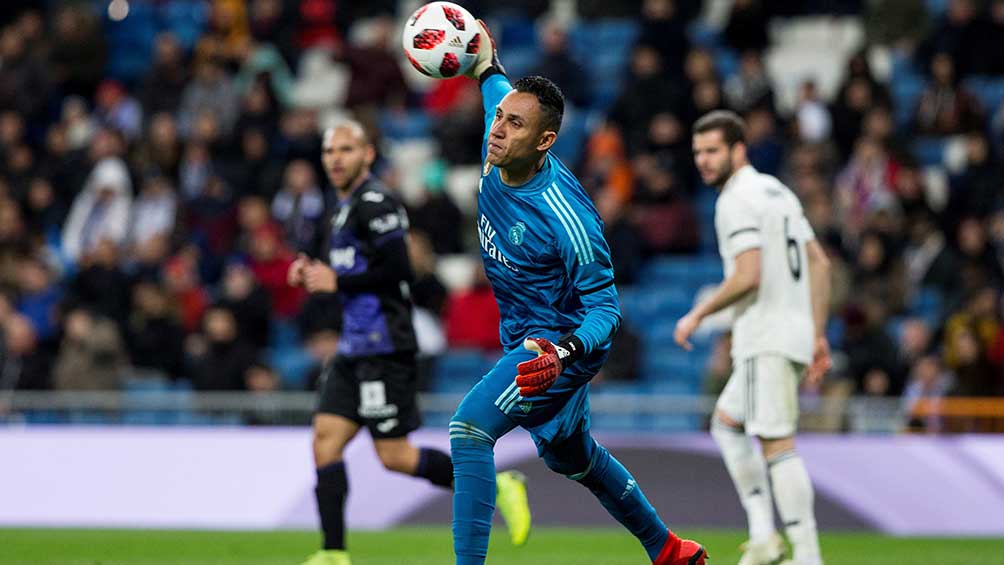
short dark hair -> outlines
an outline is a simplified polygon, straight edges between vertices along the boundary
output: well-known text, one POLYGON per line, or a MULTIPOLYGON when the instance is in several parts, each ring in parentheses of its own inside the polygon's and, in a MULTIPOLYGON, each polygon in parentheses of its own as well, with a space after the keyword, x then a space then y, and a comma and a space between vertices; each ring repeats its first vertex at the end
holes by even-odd
POLYGON ((533 94, 537 98, 543 113, 543 129, 558 132, 562 121, 564 109, 564 97, 559 87, 553 81, 541 76, 527 76, 518 80, 514 85, 515 91, 533 94))
POLYGON ((706 114, 696 121, 693 127, 694 134, 701 134, 717 130, 721 132, 726 143, 730 146, 740 143, 746 144, 746 126, 745 122, 739 115, 732 111, 726 110, 716 110, 706 114))

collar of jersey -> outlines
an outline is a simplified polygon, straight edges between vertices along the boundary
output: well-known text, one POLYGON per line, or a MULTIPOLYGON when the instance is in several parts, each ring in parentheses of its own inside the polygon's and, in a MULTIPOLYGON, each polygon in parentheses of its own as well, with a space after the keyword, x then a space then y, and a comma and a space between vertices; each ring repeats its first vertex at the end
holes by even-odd
POLYGON ((553 156, 548 152, 546 156, 544 166, 529 180, 525 183, 513 186, 502 181, 500 172, 496 167, 495 170, 499 177, 499 182, 505 190, 522 193, 539 193, 544 191, 550 186, 554 179, 555 173, 555 169, 551 161, 553 156))
POLYGON ((361 193, 365 186, 366 186, 372 181, 372 174, 367 174, 363 182, 345 197, 339 197, 337 189, 335 189, 335 197, 337 198, 339 206, 343 206, 355 199, 356 196, 361 193))
POLYGON ((726 182, 722 191, 724 192, 739 182, 740 182, 742 177, 748 176, 756 171, 751 164, 747 164, 736 171, 733 174, 726 182))

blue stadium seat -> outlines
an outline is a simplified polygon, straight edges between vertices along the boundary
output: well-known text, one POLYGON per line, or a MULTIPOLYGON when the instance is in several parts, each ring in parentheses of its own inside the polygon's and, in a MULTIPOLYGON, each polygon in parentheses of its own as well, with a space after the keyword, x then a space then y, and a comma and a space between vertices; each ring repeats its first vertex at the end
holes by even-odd
POLYGON ((721 42, 721 33, 717 28, 702 21, 696 21, 688 25, 687 34, 692 44, 697 47, 712 48, 719 46, 721 42))
POLYGON ((273 348, 268 355, 268 361, 278 374, 284 389, 293 390, 303 390, 306 386, 307 377, 311 368, 315 365, 315 361, 305 349, 295 345, 273 348))
POLYGON ((388 110, 381 113, 380 118, 380 125, 383 135, 389 139, 396 140, 405 140, 430 137, 432 130, 431 121, 428 115, 424 112, 416 110, 403 112, 394 110, 388 110))
POLYGON ((275 348, 280 348, 297 346, 300 342, 300 336, 299 331, 296 325, 292 320, 282 319, 272 319, 269 330, 269 346, 275 348))
POLYGON ((925 84, 923 78, 916 74, 905 72, 890 83, 890 93, 893 99, 895 118, 896 123, 901 127, 907 125, 912 119, 919 99, 924 90, 925 84))
POLYGON ((979 100, 984 109, 988 114, 992 114, 1004 101, 1004 79, 997 77, 984 77, 978 76, 965 80, 964 87, 970 90, 979 100))
POLYGON ((930 287, 923 287, 912 300, 909 306, 909 310, 912 315, 925 319, 933 328, 942 320, 944 312, 943 297, 939 291, 930 287))
POLYGON ((508 53, 511 48, 526 48, 537 49, 537 33, 534 21, 530 18, 515 16, 501 16, 492 19, 492 33, 507 56, 505 63, 508 68, 508 53))
POLYGON ((578 111, 568 113, 562 123, 561 132, 551 150, 568 166, 574 168, 579 159, 586 142, 588 133, 586 128, 588 117, 585 112, 578 111))
POLYGON ((922 166, 938 166, 943 165, 946 142, 944 138, 930 137, 916 139, 911 150, 913 154, 922 166))
POLYGON ((203 32, 208 18, 209 3, 199 0, 171 0, 173 1, 160 3, 160 19, 166 31, 173 33, 186 50, 191 50, 203 32))
POLYGON ((493 366, 495 361, 478 350, 451 350, 437 360, 433 380, 433 391, 438 392, 445 392, 462 393, 466 392, 484 376, 493 366))

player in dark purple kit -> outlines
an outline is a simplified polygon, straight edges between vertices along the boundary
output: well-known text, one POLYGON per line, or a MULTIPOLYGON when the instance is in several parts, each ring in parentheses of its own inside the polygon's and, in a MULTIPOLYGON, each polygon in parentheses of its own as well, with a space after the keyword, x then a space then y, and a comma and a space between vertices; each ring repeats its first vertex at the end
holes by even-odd
MULTIPOLYGON (((439 450, 413 446, 406 436, 422 423, 416 402, 416 338, 413 330, 409 287, 413 274, 406 248, 407 215, 395 196, 369 172, 376 153, 360 123, 347 120, 325 131, 321 158, 336 199, 319 231, 316 259, 302 255, 289 267, 288 284, 303 287, 311 293, 337 293, 343 309, 342 332, 337 355, 327 364, 321 378, 319 407, 313 421, 313 447, 317 476, 316 496, 324 538, 324 548, 312 555, 304 565, 349 565, 350 561, 345 542, 344 509, 348 491, 343 451, 363 426, 369 430, 379 459, 388 470, 423 478, 443 488, 452 488, 453 470, 449 455, 439 450)), ((511 492, 499 493, 502 498, 526 505, 525 488, 517 480, 500 481, 500 485, 511 485, 511 492)))

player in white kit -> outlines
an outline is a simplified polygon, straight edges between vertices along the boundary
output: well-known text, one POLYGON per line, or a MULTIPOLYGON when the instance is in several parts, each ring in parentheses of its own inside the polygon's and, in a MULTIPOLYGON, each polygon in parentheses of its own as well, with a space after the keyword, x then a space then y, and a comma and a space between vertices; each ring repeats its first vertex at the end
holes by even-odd
POLYGON ((695 163, 704 182, 719 191, 715 212, 715 225, 726 278, 717 290, 677 322, 674 337, 679 345, 690 350, 689 338, 704 317, 728 307, 733 307, 732 348, 733 372, 717 403, 711 429, 747 514, 750 537, 739 565, 793 564, 816 565, 822 564, 813 509, 813 489, 807 471, 794 446, 798 415, 798 386, 803 374, 817 382, 830 367, 829 347, 825 335, 830 276, 829 263, 805 217, 798 198, 775 177, 757 172, 747 161, 744 121, 732 111, 713 111, 694 123, 693 146, 695 163), (785 545, 774 526, 772 493, 793 550, 793 560, 784 561, 785 545), (752 437, 759 438, 761 450, 756 450, 752 437))

